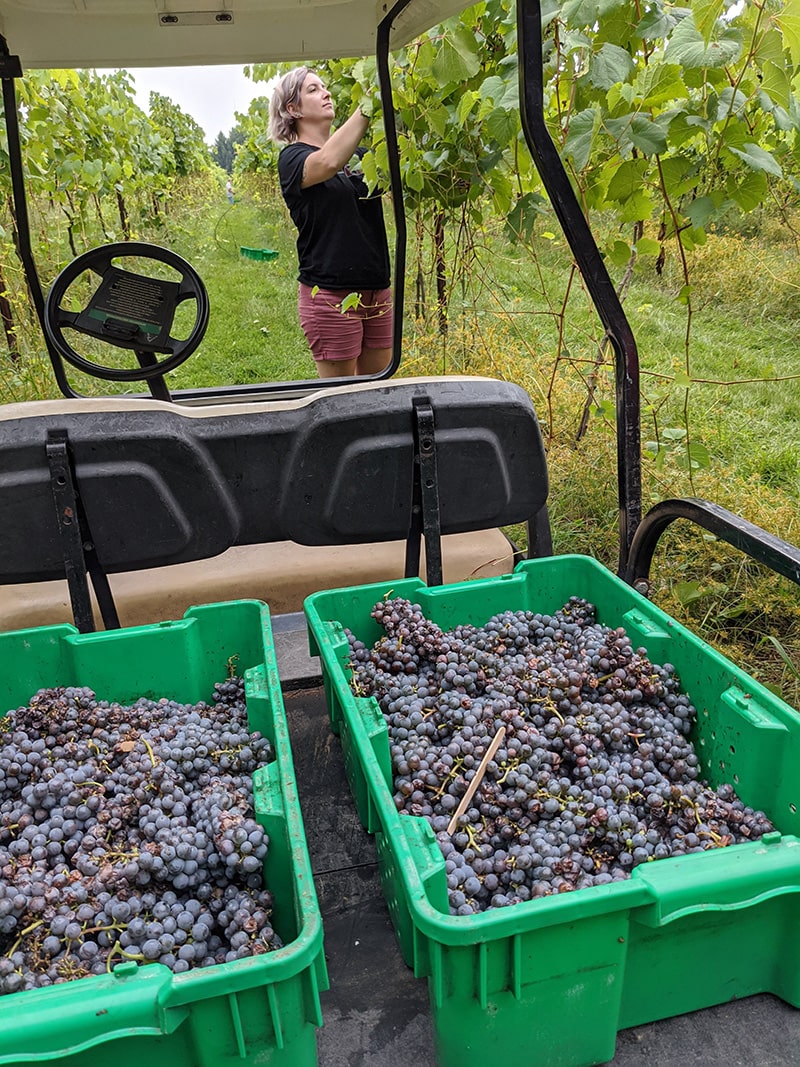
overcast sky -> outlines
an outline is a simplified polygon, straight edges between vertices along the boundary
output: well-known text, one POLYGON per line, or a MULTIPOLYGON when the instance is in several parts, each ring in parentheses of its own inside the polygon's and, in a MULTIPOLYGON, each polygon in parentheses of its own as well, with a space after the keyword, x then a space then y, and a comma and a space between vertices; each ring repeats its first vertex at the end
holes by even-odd
POLYGON ((147 112, 149 108, 149 95, 152 90, 168 97, 204 129, 207 143, 213 143, 219 132, 228 133, 235 123, 235 112, 246 112, 250 102, 256 96, 265 95, 266 82, 256 83, 245 77, 242 66, 179 67, 175 68, 137 68, 129 71, 134 80, 137 104, 147 112))

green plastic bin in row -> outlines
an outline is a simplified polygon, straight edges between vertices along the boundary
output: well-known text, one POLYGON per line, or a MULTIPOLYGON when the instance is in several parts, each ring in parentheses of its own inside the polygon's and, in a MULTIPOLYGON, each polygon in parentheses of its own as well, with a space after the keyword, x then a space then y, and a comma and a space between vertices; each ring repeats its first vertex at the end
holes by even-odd
POLYGON ((214 684, 227 678, 231 664, 244 677, 248 726, 269 738, 276 758, 253 774, 255 817, 269 835, 270 845, 264 861, 264 880, 274 897, 272 922, 284 945, 276 951, 176 974, 158 963, 142 966, 132 961, 117 965, 111 973, 0 996, 0 1063, 5 1067, 52 1063, 67 1067, 219 1067, 256 1063, 265 1067, 312 1067, 317 1063, 316 1028, 322 1025, 320 992, 328 988, 320 913, 315 895, 266 605, 253 600, 192 607, 180 621, 81 635, 69 624, 0 634, 0 715, 25 704, 40 687, 89 686, 100 698, 127 704, 138 697, 169 698, 188 704, 211 700, 214 684))
POLYGON ((279 252, 274 250, 266 249, 261 249, 241 246, 240 249, 240 254, 245 258, 257 261, 270 261, 278 258, 279 252))
POLYGON ((505 1048, 519 1067, 580 1067, 613 1059, 617 1031, 765 991, 800 1007, 800 774, 800 715, 589 557, 567 556, 524 562, 510 575, 427 589, 417 578, 394 582, 391 595, 419 603, 425 616, 446 630, 462 624, 484 625, 492 615, 508 610, 553 613, 575 595, 595 604, 599 623, 626 629, 634 648, 645 647, 653 663, 672 663, 699 714, 692 741, 710 785, 732 783, 744 803, 764 811, 778 830, 755 842, 662 859, 634 867, 630 878, 463 916, 449 914, 444 858, 428 821, 395 810, 387 729, 376 699, 355 697, 349 685, 347 628, 369 646, 383 633, 369 610, 388 594, 385 584, 318 592, 305 601, 313 653, 320 653, 333 728, 340 733, 348 776, 361 820, 375 838, 384 890, 404 959, 418 977, 427 977, 438 1067, 482 1067, 505 1048))

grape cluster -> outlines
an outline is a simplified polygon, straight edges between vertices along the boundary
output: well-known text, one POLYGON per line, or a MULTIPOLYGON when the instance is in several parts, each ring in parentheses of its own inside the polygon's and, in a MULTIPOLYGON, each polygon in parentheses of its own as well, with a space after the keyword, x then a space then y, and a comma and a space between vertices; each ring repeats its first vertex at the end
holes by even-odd
POLYGON ((688 736, 697 714, 670 664, 653 665, 644 649, 634 649, 624 629, 599 625, 593 605, 574 597, 552 616, 528 611, 499 613, 481 627, 459 626, 447 633, 424 616, 419 606, 400 597, 376 603, 371 613, 386 632, 370 649, 348 631, 353 693, 377 698, 388 725, 397 810, 429 819, 444 855, 451 913, 466 915, 543 896, 623 880, 639 863, 755 839, 774 828, 764 814, 745 806, 729 784, 714 789, 701 780, 699 762, 688 736), (454 818, 492 742, 499 735, 500 745, 486 765, 467 809, 454 818))
POLYGON ((270 921, 273 899, 263 881, 263 864, 270 840, 254 817, 252 773, 274 757, 269 739, 248 729, 243 681, 235 677, 216 684, 211 702, 194 705, 141 698, 129 707, 100 700, 87 688, 55 688, 38 691, 27 706, 10 711, 0 721, 0 994, 22 991, 106 972, 125 960, 162 963, 176 973, 264 953, 282 944, 270 921))

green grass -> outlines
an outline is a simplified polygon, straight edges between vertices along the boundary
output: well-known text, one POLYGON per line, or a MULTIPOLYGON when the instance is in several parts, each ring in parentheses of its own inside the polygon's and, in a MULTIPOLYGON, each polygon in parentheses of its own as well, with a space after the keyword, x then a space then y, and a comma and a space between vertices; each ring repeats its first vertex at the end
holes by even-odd
POLYGON ((210 324, 201 348, 192 360, 175 372, 172 381, 176 388, 316 378, 313 362, 297 318, 297 266, 294 237, 284 216, 274 205, 266 207, 248 194, 233 205, 215 205, 208 217, 199 217, 186 234, 187 251, 193 252, 192 261, 207 284, 211 309, 210 324), (277 259, 257 262, 240 254, 241 247, 277 250, 277 259))

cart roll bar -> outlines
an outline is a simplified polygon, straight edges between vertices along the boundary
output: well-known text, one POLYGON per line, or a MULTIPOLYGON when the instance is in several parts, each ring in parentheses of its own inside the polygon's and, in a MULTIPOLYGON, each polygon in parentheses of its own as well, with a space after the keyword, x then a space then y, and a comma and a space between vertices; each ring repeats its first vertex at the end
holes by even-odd
POLYGON ((379 23, 376 40, 376 61, 382 107, 395 229, 394 285, 393 292, 394 305, 392 359, 387 374, 392 373, 399 367, 402 351, 402 332, 404 309, 404 287, 407 247, 407 229, 400 168, 396 118, 393 103, 393 96, 389 63, 390 36, 395 20, 412 0, 398 0, 379 23))
POLYGON ((649 574, 653 555, 659 539, 668 526, 678 519, 687 519, 742 551, 759 563, 763 564, 800 585, 800 549, 771 534, 722 507, 706 500, 697 498, 673 498, 658 503, 645 515, 637 529, 631 544, 624 579, 641 592, 647 593, 649 586, 649 574))
POLYGON ((10 54, 5 37, 0 34, 0 77, 8 144, 9 161, 15 218, 14 237, 20 259, 23 265, 30 293, 58 385, 64 395, 74 397, 78 395, 71 389, 64 372, 61 362, 47 340, 45 332, 44 297, 32 251, 22 162, 15 80, 22 77, 22 67, 19 57, 10 54))
POLYGON ((517 0, 517 14, 521 120, 524 134, 536 166, 615 354, 619 523, 619 574, 625 572, 632 539, 641 518, 640 406, 638 353, 633 333, 545 122, 543 96, 544 75, 540 0, 517 0))

